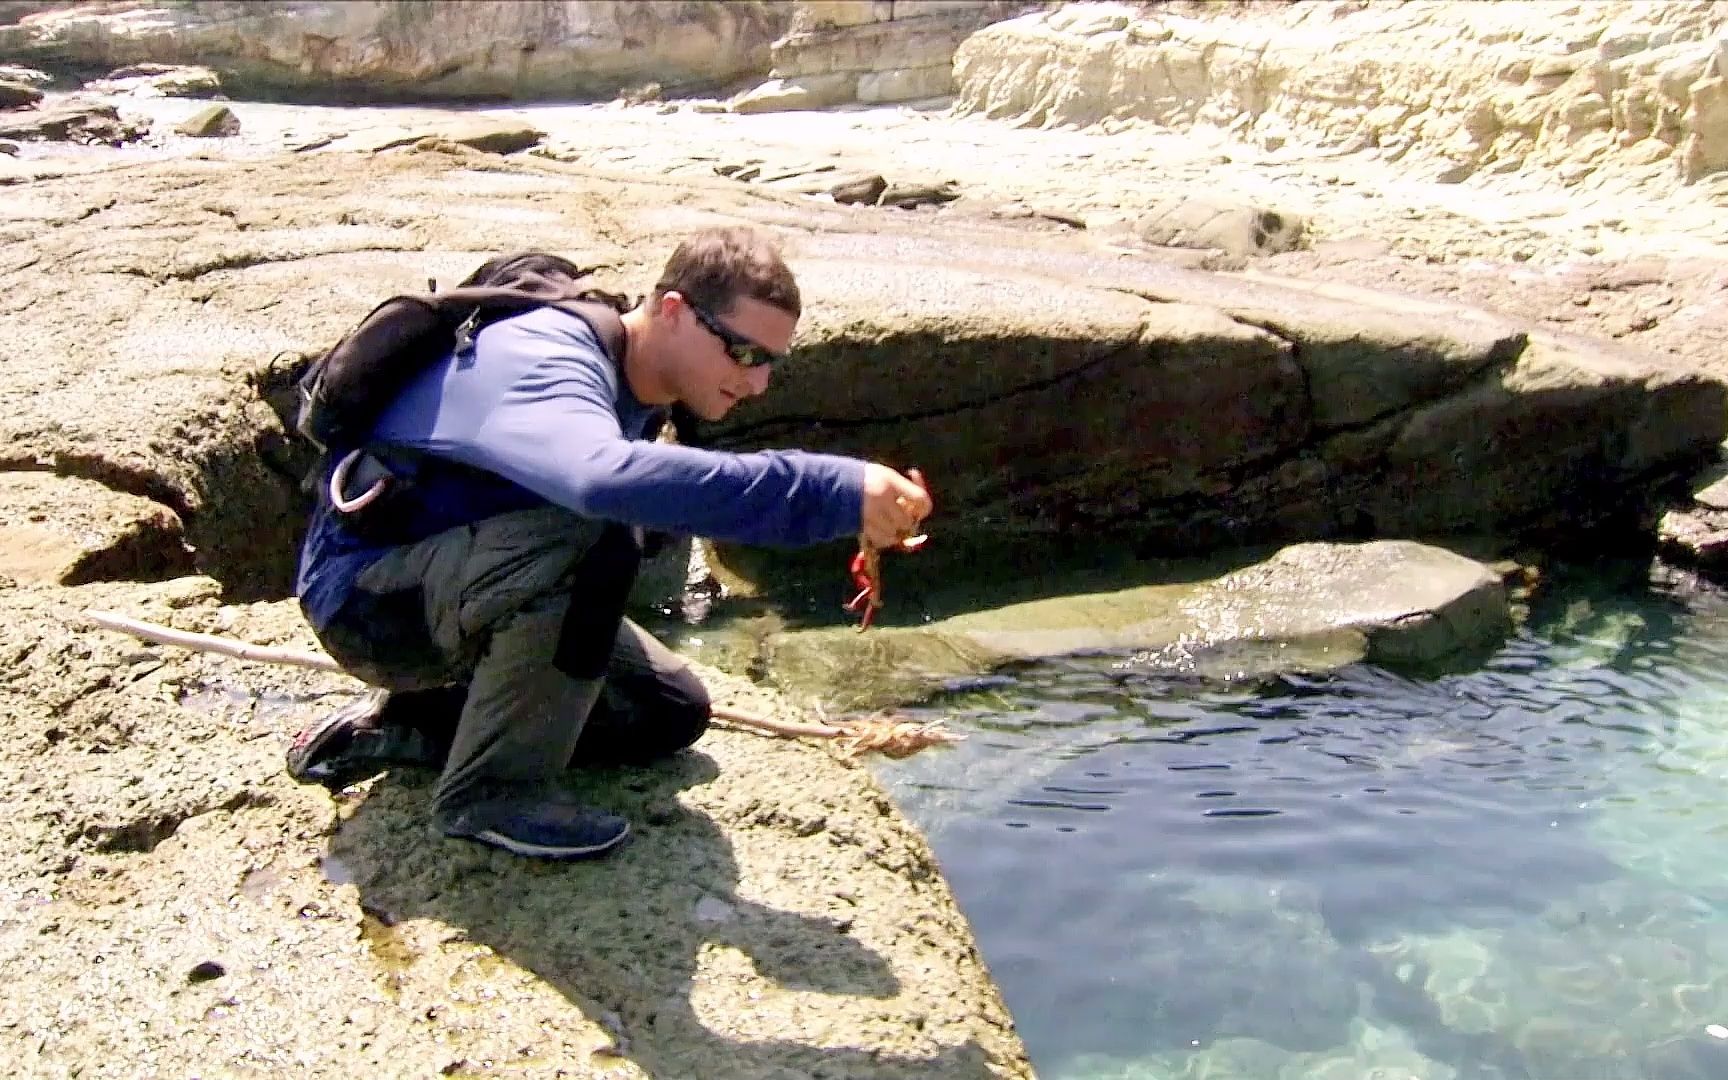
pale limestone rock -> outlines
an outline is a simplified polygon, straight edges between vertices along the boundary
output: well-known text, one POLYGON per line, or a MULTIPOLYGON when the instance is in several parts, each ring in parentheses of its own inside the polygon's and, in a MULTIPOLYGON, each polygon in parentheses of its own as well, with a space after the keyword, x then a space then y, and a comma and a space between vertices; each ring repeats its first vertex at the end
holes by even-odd
POLYGON ((429 140, 456 145, 491 153, 505 154, 518 152, 537 145, 545 134, 527 122, 475 116, 432 120, 412 126, 391 127, 356 131, 330 141, 303 148, 336 152, 356 150, 376 153, 429 140))
POLYGON ((851 100, 872 104, 947 96, 952 93, 952 60, 956 47, 972 31, 1022 6, 997 0, 936 0, 918 3, 876 3, 796 4, 791 33, 773 44, 773 77, 786 81, 842 74, 855 74, 851 100))
POLYGON ((914 17, 872 23, 840 30, 818 31, 788 36, 775 44, 773 75, 783 78, 850 72, 867 72, 936 66, 949 67, 956 46, 979 25, 976 15, 936 17, 921 14, 914 17))
POLYGON ((857 83, 856 98, 860 103, 871 104, 900 102, 947 96, 953 92, 952 70, 946 63, 937 67, 907 68, 870 72, 860 75, 857 83))
POLYGON ((50 85, 53 81, 52 76, 45 72, 35 69, 16 65, 0 64, 0 80, 42 88, 50 85))
POLYGON ((716 87, 768 71, 770 45, 790 25, 790 5, 695 0, 677 4, 644 4, 629 0, 483 0, 453 4, 406 5, 378 0, 332 3, 272 2, 243 4, 74 5, 37 14, 21 24, 0 27, 0 54, 107 65, 137 62, 206 64, 222 72, 235 96, 253 87, 311 89, 325 95, 339 88, 348 97, 420 95, 537 98, 602 97, 652 79, 679 90, 716 87))
POLYGON ((796 4, 791 28, 793 33, 827 30, 863 25, 892 18, 893 0, 802 0, 796 4))
POLYGON ((1053 31, 1083 37, 1122 31, 1134 20, 1135 12, 1129 5, 1114 3, 1078 3, 1063 5, 1050 14, 1047 21, 1053 31))
POLYGON ((1173 197, 1155 203, 1134 223, 1133 231, 1145 243, 1165 246, 1214 249, 1233 255, 1260 255, 1293 250, 1303 245, 1306 225, 1302 216, 1269 208, 1228 203, 1203 197, 1173 197))
POLYGON ((105 78, 88 83, 86 88, 95 92, 143 97, 179 97, 208 98, 221 92, 221 83, 218 74, 207 67, 193 65, 138 64, 112 71, 105 78))
POLYGON ((1720 76, 1700 80, 1689 89, 1689 106, 1682 122, 1689 131, 1680 150, 1680 166, 1683 179, 1689 184, 1708 174, 1728 167, 1728 80, 1720 76))
POLYGON ((1693 478, 1691 504, 1679 506, 1663 514, 1658 523, 1657 538, 1663 554, 1680 563, 1719 572, 1728 567, 1728 463, 1715 463, 1693 478))
MULTIPOLYGON (((1654 135, 1677 160, 1676 176, 1689 181, 1722 168, 1716 89, 1707 79, 1722 52, 1720 22, 1699 5, 1612 0, 1558 10, 1550 5, 1464 4, 1417 0, 1401 5, 1300 4, 1228 9, 1229 17, 1140 10, 1114 4, 1074 4, 993 24, 968 38, 955 53, 956 110, 1046 127, 1102 125, 1130 117, 1178 128, 1212 126, 1264 145, 1284 145, 1292 139, 1350 151, 1378 147, 1400 158, 1450 159, 1460 176, 1605 162, 1654 135)), ((1632 156, 1645 161, 1656 148, 1642 145, 1632 156)))
POLYGON ((1705 471, 1694 481, 1695 491, 1693 498, 1700 506, 1712 510, 1728 510, 1728 465, 1718 464, 1705 471))
POLYGON ((91 145, 98 144, 116 146, 136 140, 148 130, 148 122, 121 116, 113 106, 101 103, 67 101, 40 108, 0 114, 0 138, 27 140, 63 141, 91 145))

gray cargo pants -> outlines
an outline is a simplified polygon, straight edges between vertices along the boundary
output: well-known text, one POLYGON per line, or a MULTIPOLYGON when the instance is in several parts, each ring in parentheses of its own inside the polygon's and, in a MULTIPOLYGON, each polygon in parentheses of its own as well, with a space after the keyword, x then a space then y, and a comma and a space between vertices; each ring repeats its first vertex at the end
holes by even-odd
POLYGON ((549 507, 504 514, 393 550, 359 576, 355 595, 324 636, 326 646, 352 673, 406 701, 416 692, 454 686, 465 690, 446 761, 433 798, 433 825, 442 827, 475 802, 517 797, 532 800, 577 758, 644 762, 690 745, 704 732, 709 714, 708 695, 685 662, 621 614, 641 549, 626 530, 549 507))

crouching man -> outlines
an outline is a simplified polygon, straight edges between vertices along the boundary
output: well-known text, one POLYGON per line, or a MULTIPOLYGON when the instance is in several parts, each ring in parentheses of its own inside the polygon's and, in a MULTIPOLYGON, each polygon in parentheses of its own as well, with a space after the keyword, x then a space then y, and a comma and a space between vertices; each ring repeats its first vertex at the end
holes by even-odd
POLYGON ((679 245, 647 299, 622 315, 621 355, 614 359, 594 325, 563 307, 543 306, 487 325, 464 347, 414 377, 381 415, 364 447, 403 478, 389 505, 393 542, 361 536, 327 493, 319 501, 301 552, 297 593, 326 651, 378 692, 302 731, 287 754, 294 778, 337 788, 396 763, 441 766, 430 810, 435 830, 526 856, 565 859, 600 856, 627 840, 629 822, 572 798, 563 775, 570 764, 649 762, 696 742, 709 724, 709 696, 683 661, 623 615, 646 529, 752 544, 797 546, 857 535, 886 548, 913 534, 932 506, 924 487, 881 463, 800 451, 727 453, 653 441, 670 406, 680 403, 701 419, 718 420, 740 401, 766 392, 774 364, 784 361, 802 309, 797 282, 772 242, 754 229, 722 228, 700 232, 679 245))

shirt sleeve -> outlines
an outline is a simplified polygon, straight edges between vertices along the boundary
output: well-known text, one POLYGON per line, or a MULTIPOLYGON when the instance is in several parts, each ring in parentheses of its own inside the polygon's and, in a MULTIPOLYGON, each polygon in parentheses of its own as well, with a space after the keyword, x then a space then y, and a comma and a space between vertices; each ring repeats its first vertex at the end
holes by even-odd
POLYGON ((585 328, 567 320, 518 320, 498 323, 479 336, 474 364, 484 367, 502 350, 516 354, 507 361, 520 371, 464 443, 447 447, 449 455, 512 481, 550 501, 582 515, 651 528, 750 544, 798 546, 854 535, 860 527, 864 462, 853 458, 798 451, 767 451, 739 454, 626 438, 614 407, 621 376, 585 328))

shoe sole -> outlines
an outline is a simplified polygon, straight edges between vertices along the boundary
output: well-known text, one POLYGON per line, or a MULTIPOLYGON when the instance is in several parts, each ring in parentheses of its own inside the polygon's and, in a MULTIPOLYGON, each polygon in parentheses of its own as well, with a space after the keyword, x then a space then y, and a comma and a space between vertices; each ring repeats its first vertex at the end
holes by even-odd
POLYGON ((285 755, 286 773, 296 782, 322 786, 331 791, 337 791, 381 771, 381 767, 363 773, 357 770, 329 771, 329 764, 317 760, 323 750, 362 714, 369 715, 372 707, 363 701, 334 711, 312 727, 301 732, 285 755))
POLYGON ((627 823, 617 835, 601 843, 583 846, 537 844, 513 838, 488 828, 472 833, 449 833, 451 837, 481 843, 524 857, 561 861, 570 861, 600 857, 619 847, 630 838, 631 831, 627 823))

